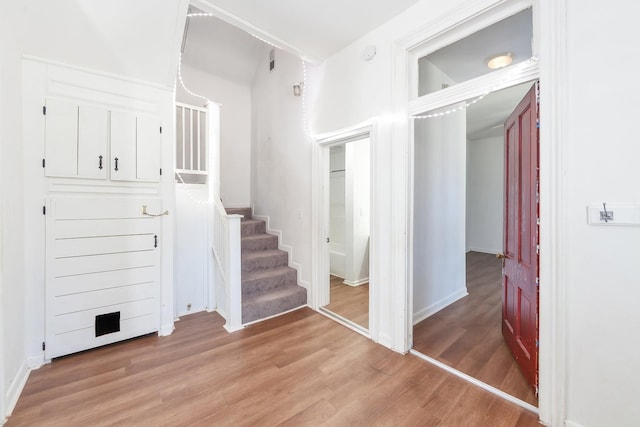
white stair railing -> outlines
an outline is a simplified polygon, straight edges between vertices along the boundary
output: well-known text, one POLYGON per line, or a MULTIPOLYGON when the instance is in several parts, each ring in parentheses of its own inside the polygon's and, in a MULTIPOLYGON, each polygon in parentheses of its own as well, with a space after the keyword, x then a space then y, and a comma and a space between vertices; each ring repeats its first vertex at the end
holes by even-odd
POLYGON ((227 214, 219 198, 214 198, 213 217, 214 228, 213 239, 213 254, 222 279, 224 283, 225 299, 218 304, 224 304, 223 310, 226 315, 226 322, 224 327, 229 333, 242 329, 241 272, 241 221, 243 215, 227 214))

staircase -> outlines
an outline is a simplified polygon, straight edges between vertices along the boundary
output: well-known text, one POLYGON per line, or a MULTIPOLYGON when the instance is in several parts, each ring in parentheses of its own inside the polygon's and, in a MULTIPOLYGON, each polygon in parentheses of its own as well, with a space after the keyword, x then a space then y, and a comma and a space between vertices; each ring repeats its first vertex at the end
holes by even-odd
POLYGON ((307 298, 306 289, 297 285, 297 270, 288 267, 288 254, 278 249, 278 238, 274 235, 267 234, 265 221, 252 219, 251 208, 226 208, 227 214, 237 214, 245 216, 241 221, 242 283, 242 323, 244 324, 290 310, 306 304, 307 298))

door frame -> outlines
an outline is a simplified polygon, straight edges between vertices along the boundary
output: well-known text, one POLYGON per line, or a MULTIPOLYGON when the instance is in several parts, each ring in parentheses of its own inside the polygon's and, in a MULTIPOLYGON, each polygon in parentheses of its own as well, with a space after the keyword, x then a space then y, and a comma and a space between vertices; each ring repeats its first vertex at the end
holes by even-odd
POLYGON ((404 282, 404 293, 394 301, 392 311, 404 317, 404 330, 395 329, 395 333, 404 335, 396 337, 396 341, 407 350, 412 346, 413 281, 409 272, 413 271, 412 235, 413 231, 413 125, 410 115, 453 103, 483 93, 481 86, 486 90, 496 83, 491 77, 474 79, 473 84, 459 84, 444 91, 416 99, 410 88, 418 86, 414 84, 417 69, 412 56, 429 41, 445 43, 445 38, 437 38, 447 34, 451 42, 458 39, 462 33, 470 34, 475 31, 527 7, 533 6, 534 53, 544 59, 540 65, 536 64, 523 81, 539 79, 541 83, 540 106, 540 118, 542 125, 540 131, 540 282, 539 359, 539 415, 542 422, 548 425, 562 425, 566 418, 567 327, 566 316, 566 272, 561 262, 567 245, 562 229, 566 221, 565 181, 563 171, 566 163, 564 141, 567 130, 562 121, 567 105, 566 32, 567 0, 548 2, 536 0, 478 0, 465 7, 427 23, 419 30, 409 34, 392 46, 393 66, 393 110, 398 119, 394 127, 394 153, 390 163, 396 170, 409 172, 394 175, 392 190, 395 195, 394 202, 402 208, 392 215, 392 225, 397 251, 391 260, 395 280, 404 282))
MULTIPOLYGON (((374 177, 375 163, 373 152, 375 144, 377 125, 373 122, 367 122, 345 129, 317 136, 313 151, 312 217, 313 234, 312 239, 312 257, 314 261, 312 267, 312 281, 309 300, 313 309, 322 313, 320 309, 329 303, 330 297, 329 274, 330 276, 329 247, 326 241, 329 235, 329 161, 330 147, 339 144, 369 138, 370 162, 370 206, 375 206, 374 202, 376 185, 374 177)), ((377 320, 376 303, 379 299, 377 287, 377 273, 371 262, 377 252, 374 224, 376 213, 372 207, 370 214, 369 279, 369 325, 367 334, 361 329, 345 323, 338 317, 330 316, 343 324, 377 342, 378 330, 375 319, 377 320)))

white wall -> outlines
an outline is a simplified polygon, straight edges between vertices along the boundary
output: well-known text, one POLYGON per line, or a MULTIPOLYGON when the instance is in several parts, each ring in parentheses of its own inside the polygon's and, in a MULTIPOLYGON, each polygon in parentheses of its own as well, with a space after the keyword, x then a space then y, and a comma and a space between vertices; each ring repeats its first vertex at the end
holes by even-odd
POLYGON ((466 244, 467 250, 489 253, 501 253, 503 245, 503 228, 504 214, 503 210, 504 176, 504 148, 503 137, 494 137, 477 140, 469 140, 467 144, 468 149, 467 154, 467 240, 466 244))
POLYGON ((339 146, 330 148, 329 203, 329 231, 330 243, 329 247, 330 269, 330 274, 343 278, 345 277, 345 234, 346 222, 345 213, 346 209, 345 186, 345 154, 344 143, 339 146))
POLYGON ((603 227, 586 225, 585 208, 589 203, 620 202, 640 204, 640 145, 637 134, 637 100, 640 95, 640 81, 637 77, 637 57, 629 52, 637 52, 637 42, 640 32, 637 20, 639 5, 622 0, 614 0, 610 2, 567 0, 567 66, 570 74, 566 86, 568 100, 564 122, 567 129, 567 140, 555 143, 564 143, 563 169, 566 186, 564 190, 566 213, 566 253, 552 255, 566 266, 568 339, 567 419, 582 426, 636 426, 640 417, 640 368, 640 344, 636 338, 640 317, 638 302, 640 295, 640 227, 603 227), (617 61, 612 62, 598 60, 604 55, 617 61))
POLYGON ((297 281, 302 285, 308 286, 311 273, 311 196, 312 139, 304 132, 302 98, 293 96, 292 86, 303 80, 303 66, 301 60, 280 50, 276 50, 276 63, 274 71, 270 72, 268 68, 268 54, 264 57, 257 70, 252 90, 252 169, 251 184, 252 200, 255 206, 254 214, 270 216, 270 228, 283 231, 280 244, 292 247, 293 251, 289 262, 300 267, 297 281))
POLYGON ((456 82, 443 72, 425 57, 419 59, 418 64, 419 64, 418 75, 418 94, 421 96, 435 92, 439 90, 443 89, 443 85, 453 86, 456 82))
POLYGON ((345 144, 345 167, 346 171, 345 198, 345 218, 346 222, 345 231, 346 242, 345 247, 345 271, 344 282, 349 285, 360 285, 369 281, 369 252, 370 230, 370 157, 369 148, 370 142, 369 138, 349 142, 345 144))
POLYGON ((326 60, 321 69, 322 81, 317 104, 311 112, 312 121, 311 126, 312 133, 321 133, 335 131, 355 125, 376 117, 384 117, 392 112, 392 85, 394 80, 392 76, 393 67, 392 48, 395 42, 423 26, 445 12, 459 9, 459 5, 469 2, 464 0, 447 1, 437 0, 422 0, 401 14, 392 19, 326 60), (377 54, 371 61, 362 61, 362 52, 368 45, 376 45, 377 54))
POLYGON ((25 335, 25 317, 28 313, 25 303, 25 259, 24 248, 25 226, 23 218, 23 198, 21 126, 22 117, 21 76, 22 29, 24 20, 23 5, 17 2, 1 2, 0 7, 0 275, 0 346, 0 424, 16 400, 26 376, 25 335))
POLYGON ((465 275, 465 248, 466 156, 466 115, 464 110, 451 115, 415 122, 415 140, 414 221, 414 262, 413 279, 414 287, 413 302, 414 324, 431 315, 467 294, 465 275))
MULTIPOLYGON (((183 64, 182 69, 183 81, 188 89, 221 105, 220 112, 220 187, 222 201, 225 207, 249 207, 251 203, 251 194, 250 190, 251 178, 251 88, 247 85, 229 81, 183 64)), ((179 82, 176 89, 176 101, 198 106, 204 106, 204 100, 193 96, 185 92, 179 82)))

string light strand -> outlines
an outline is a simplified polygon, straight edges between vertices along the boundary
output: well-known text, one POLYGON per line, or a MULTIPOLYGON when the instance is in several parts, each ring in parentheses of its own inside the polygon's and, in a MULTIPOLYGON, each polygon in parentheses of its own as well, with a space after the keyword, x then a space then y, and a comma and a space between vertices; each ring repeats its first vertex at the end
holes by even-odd
POLYGON ((537 57, 534 56, 522 63, 523 65, 515 69, 499 82, 484 93, 471 101, 465 102, 463 105, 439 112, 422 115, 416 115, 409 117, 412 119, 427 119, 441 117, 455 113, 459 111, 465 110, 483 99, 490 94, 504 88, 503 86, 518 72, 521 67, 527 66, 538 61, 537 57))
POLYGON ((212 204, 211 198, 208 194, 206 200, 201 199, 196 197, 192 194, 192 190, 188 187, 183 178, 181 174, 176 170, 175 173, 179 180, 182 185, 182 187, 186 194, 189 199, 194 203, 198 205, 204 206, 208 206, 212 204))
POLYGON ((178 78, 183 89, 189 94, 195 97, 205 100, 207 104, 208 103, 212 101, 205 96, 200 95, 188 89, 185 84, 183 80, 181 69, 182 63, 182 53, 179 53, 178 68, 178 78))

